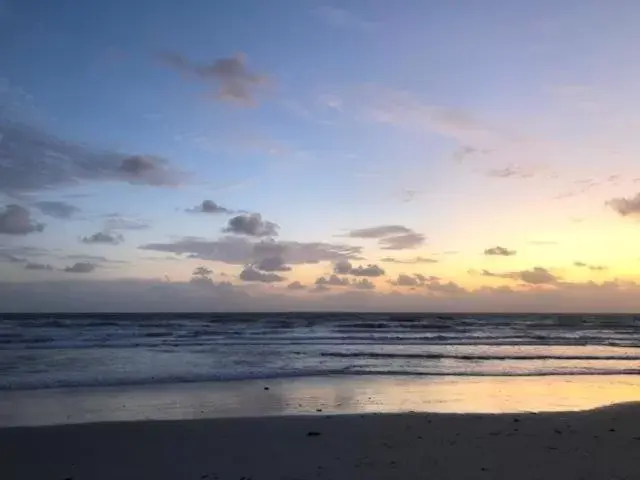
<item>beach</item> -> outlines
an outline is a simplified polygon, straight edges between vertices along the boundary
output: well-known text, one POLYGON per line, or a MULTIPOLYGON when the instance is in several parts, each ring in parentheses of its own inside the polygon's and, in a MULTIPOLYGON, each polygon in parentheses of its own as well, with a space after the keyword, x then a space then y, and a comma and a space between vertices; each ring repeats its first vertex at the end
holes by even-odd
POLYGON ((254 480, 351 479, 483 479, 621 479, 638 479, 637 455, 640 450, 640 407, 635 404, 624 404, 581 412, 561 412, 538 414, 380 414, 208 419, 173 421, 147 421, 8 428, 0 429, 0 447, 3 457, 0 467, 0 478, 9 480, 72 479, 137 479, 250 479, 254 480))
POLYGON ((640 340, 640 324, 635 316, 460 315, 449 317, 421 314, 298 314, 248 315, 168 314, 52 315, 8 316, 0 324, 0 480, 185 479, 285 480, 320 479, 563 479, 639 479, 637 455, 640 450, 640 340))

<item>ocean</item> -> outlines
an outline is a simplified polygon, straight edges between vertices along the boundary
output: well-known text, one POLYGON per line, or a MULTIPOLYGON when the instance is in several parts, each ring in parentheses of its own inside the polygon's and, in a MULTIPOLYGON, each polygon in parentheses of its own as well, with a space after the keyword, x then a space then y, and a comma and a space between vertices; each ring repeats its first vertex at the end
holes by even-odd
POLYGON ((333 376, 464 377, 515 377, 640 375, 640 315, 545 315, 336 313, 268 313, 224 314, 189 313, 179 314, 102 314, 0 314, 0 390, 8 391, 74 387, 121 386, 303 377, 333 376))

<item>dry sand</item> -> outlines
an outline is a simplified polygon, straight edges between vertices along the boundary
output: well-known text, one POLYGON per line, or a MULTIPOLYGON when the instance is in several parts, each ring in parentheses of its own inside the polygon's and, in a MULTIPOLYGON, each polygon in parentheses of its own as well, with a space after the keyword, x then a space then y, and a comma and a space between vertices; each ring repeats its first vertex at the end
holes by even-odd
POLYGON ((621 405, 587 412, 495 415, 415 414, 286 417, 110 423, 0 429, 0 480, 118 479, 232 480, 373 479, 502 479, 517 480, 640 479, 640 405, 621 405))

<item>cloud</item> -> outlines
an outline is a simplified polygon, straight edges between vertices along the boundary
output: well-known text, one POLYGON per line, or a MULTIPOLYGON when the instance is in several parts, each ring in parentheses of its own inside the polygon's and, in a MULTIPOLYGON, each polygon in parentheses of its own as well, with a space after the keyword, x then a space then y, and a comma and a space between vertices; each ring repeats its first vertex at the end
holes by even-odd
POLYGON ((554 138, 542 138, 532 135, 530 130, 518 132, 513 121, 501 124, 478 117, 472 112, 462 109, 434 104, 411 92, 384 88, 376 85, 365 85, 348 104, 353 105, 353 115, 361 120, 385 125, 429 136, 439 136, 451 141, 455 159, 459 161, 476 159, 496 165, 511 165, 512 159, 517 159, 521 167, 496 168, 489 173, 502 176, 523 176, 539 170, 545 166, 541 162, 556 167, 566 162, 567 158, 589 158, 595 161, 605 153, 606 149, 601 145, 572 144, 566 141, 559 141, 554 138))
POLYGON ((333 274, 328 277, 320 277, 315 280, 315 285, 334 286, 349 286, 351 283, 348 278, 341 278, 334 274, 333 274))
POLYGON ((342 111, 342 99, 336 95, 330 94, 323 94, 318 97, 316 101, 318 104, 330 109, 333 109, 338 111, 342 111))
POLYGON ((278 234, 279 225, 269 221, 263 220, 261 215, 257 212, 252 214, 243 214, 229 219, 227 227, 223 230, 223 232, 256 237, 277 236, 278 234))
POLYGON ((121 179, 133 184, 139 184, 155 186, 175 186, 180 184, 180 178, 175 171, 171 169, 166 161, 158 157, 139 155, 134 155, 122 159, 117 172, 121 179))
POLYGON ((382 225, 380 226, 350 230, 346 235, 346 237, 368 239, 377 239, 379 245, 382 249, 393 250, 409 249, 418 247, 424 243, 425 239, 424 235, 420 234, 409 228, 401 225, 382 225))
POLYGON ((217 100, 226 101, 246 106, 256 105, 255 95, 257 90, 267 82, 267 76, 253 73, 246 67, 246 54, 239 52, 230 57, 219 58, 211 64, 198 64, 179 54, 173 53, 161 53, 161 59, 170 66, 178 70, 192 75, 204 81, 214 81, 217 85, 217 100))
POLYGON ((481 274, 482 276, 508 279, 519 280, 525 283, 534 285, 553 284, 558 282, 559 278, 554 275, 546 269, 541 267, 535 267, 532 269, 512 272, 500 273, 496 273, 486 270, 482 270, 481 274))
POLYGON ((131 230, 145 230, 150 228, 149 224, 141 220, 123 217, 117 214, 110 214, 104 224, 104 231, 131 230))
POLYGON ((390 282, 392 285, 404 287, 414 287, 423 285, 424 281, 416 275, 399 274, 396 280, 391 280, 390 282))
POLYGON ((186 210, 187 212, 192 213, 207 213, 211 214, 226 213, 231 213, 231 211, 224 207, 211 200, 204 200, 201 204, 194 207, 186 210))
POLYGON ((352 264, 348 261, 343 261, 337 262, 334 266, 334 272, 338 274, 347 274, 351 271, 352 267, 352 264))
POLYGON ((376 27, 377 23, 365 20, 350 12, 344 9, 328 5, 324 5, 313 9, 313 13, 320 19, 326 23, 334 27, 339 28, 359 30, 370 30, 376 27))
POLYGON ((400 225, 384 225, 380 226, 358 229, 350 230, 346 236, 354 238, 373 239, 378 239, 391 236, 413 233, 413 230, 407 227, 400 225))
POLYGON ((599 265, 588 264, 584 262, 579 261, 575 261, 577 262, 574 262, 574 266, 581 268, 585 268, 590 270, 593 271, 603 271, 608 269, 608 267, 607 266, 599 265))
POLYGON ((213 279, 212 281, 211 275, 213 275, 213 270, 208 267, 204 266, 199 266, 194 269, 190 282, 190 283, 195 284, 213 284, 213 279))
POLYGON ((86 237, 82 237, 80 242, 87 244, 105 244, 116 245, 124 241, 124 239, 121 235, 102 232, 98 232, 86 237))
POLYGON ((89 262, 77 262, 71 266, 69 266, 64 268, 64 272, 73 273, 91 273, 96 269, 97 265, 89 262))
POLYGON ((287 288, 253 289, 242 284, 233 286, 227 283, 203 284, 201 288, 196 288, 189 282, 167 282, 164 278, 150 279, 136 279, 124 278, 108 280, 77 275, 69 275, 62 279, 0 282, 0 305, 3 312, 171 312, 288 311, 338 311, 423 312, 427 311, 450 312, 512 312, 533 311, 543 313, 600 313, 605 312, 626 313, 640 310, 640 284, 628 281, 616 280, 597 283, 591 281, 578 283, 560 282, 543 289, 513 289, 505 286, 481 288, 451 293, 455 288, 446 282, 434 287, 435 291, 424 288, 389 292, 361 290, 356 288, 331 288, 319 284, 309 291, 319 295, 301 295, 287 288))
POLYGON ((338 243, 282 241, 266 240, 255 242, 243 237, 233 237, 229 236, 214 240, 187 237, 170 243, 153 243, 142 245, 139 249, 166 252, 183 255, 202 260, 223 262, 232 265, 244 265, 257 263, 268 257, 280 256, 288 264, 296 265, 323 262, 334 262, 346 259, 361 260, 362 248, 338 243))
POLYGON ((422 263, 431 264, 440 262, 436 259, 429 258, 418 256, 412 258, 406 259, 400 259, 393 257, 384 257, 379 261, 387 263, 406 264, 420 264, 422 263))
POLYGON ((157 186, 175 186, 184 182, 185 176, 182 172, 174 169, 164 160, 154 157, 128 155, 120 153, 95 149, 63 140, 32 126, 4 120, 0 120, 0 182, 0 191, 13 195, 21 192, 38 191, 56 187, 72 186, 84 181, 119 181, 157 186))
POLYGON ((49 271, 54 270, 52 266, 48 264, 39 263, 35 262, 29 262, 25 264, 25 269, 30 270, 41 270, 49 271))
POLYGON ((287 289, 292 290, 302 290, 306 289, 306 286, 304 285, 299 281, 294 281, 287 285, 287 289))
POLYGON ((374 290, 376 287, 376 285, 366 278, 363 278, 351 283, 351 286, 354 288, 364 290, 374 290))
POLYGON ((497 246, 483 250, 485 255, 494 256, 511 256, 516 255, 517 252, 514 250, 510 250, 504 247, 498 246, 497 246))
POLYGON ((456 295, 461 294, 469 292, 468 291, 455 282, 450 281, 446 283, 442 283, 436 280, 436 281, 429 282, 425 285, 427 289, 432 292, 452 295, 456 295))
POLYGON ((412 249, 421 246, 425 241, 425 236, 416 232, 407 234, 383 238, 379 240, 380 247, 385 250, 393 250, 412 249))
POLYGON ((77 260, 94 263, 100 263, 123 264, 127 264, 131 262, 120 260, 112 260, 107 258, 103 256, 83 254, 70 254, 63 257, 65 259, 73 260, 77 260))
POLYGON ((400 273, 395 280, 391 280, 389 283, 395 286, 406 287, 417 287, 424 286, 432 284, 439 283, 440 278, 436 276, 426 276, 422 274, 418 273, 412 274, 408 274, 400 273))
POLYGON ((370 264, 366 266, 361 266, 355 267, 350 270, 349 274, 354 276, 373 277, 384 276, 386 271, 377 265, 373 264, 370 264))
POLYGON ((239 276, 240 279, 247 282, 256 282, 267 283, 280 282, 286 280, 286 278, 274 273, 261 272, 250 265, 242 270, 239 276))
POLYGON ((5 263, 24 263, 28 261, 24 258, 20 258, 10 253, 2 251, 0 251, 0 262, 5 263))
POLYGON ((486 170, 486 175, 490 177, 501 178, 514 178, 523 179, 532 177, 533 173, 525 170, 521 167, 515 166, 508 166, 510 167, 499 168, 495 168, 486 170))
POLYGON ((372 122, 386 124, 418 131, 426 131, 454 139, 459 145, 458 159, 472 155, 483 155, 491 153, 493 149, 504 144, 509 134, 499 130, 476 118, 464 110, 425 103, 418 97, 408 92, 383 88, 373 85, 369 85, 363 91, 365 106, 360 116, 372 122))
POLYGON ((3 211, 0 211, 0 234, 15 235, 26 235, 32 233, 44 231, 44 225, 38 222, 32 221, 29 210, 18 205, 10 204, 5 207, 3 211))
POLYGON ((323 293, 330 292, 331 288, 325 284, 323 283, 318 284, 316 283, 313 288, 309 291, 312 293, 323 293))
POLYGON ((344 260, 344 261, 337 262, 334 266, 334 272, 338 274, 343 274, 356 276, 369 277, 376 277, 385 275, 385 270, 378 266, 379 265, 370 264, 366 266, 359 266, 355 267, 348 261, 344 260))
POLYGON ((292 270, 290 266, 285 264, 284 259, 280 256, 274 256, 272 257, 267 257, 259 261, 255 266, 258 270, 269 272, 279 271, 283 272, 292 270))
POLYGON ((605 203, 620 215, 623 216, 633 216, 640 215, 640 193, 630 198, 614 198, 605 203))
POLYGON ((27 261, 24 257, 43 257, 51 254, 50 250, 44 248, 22 245, 0 245, 0 259, 4 258, 5 260, 17 263, 23 263, 27 261))
POLYGON ((560 243, 556 241, 546 240, 535 240, 527 242, 530 243, 528 244, 539 246, 555 246, 559 244, 560 243))
POLYGON ((213 274, 213 270, 211 268, 204 266, 199 266, 194 269, 194 270, 192 274, 194 276, 209 276, 213 274))
POLYGON ((68 203, 60 201, 40 201, 35 203, 35 207, 39 210, 44 214, 55 218, 62 219, 67 219, 71 218, 75 214, 81 210, 77 207, 68 203))

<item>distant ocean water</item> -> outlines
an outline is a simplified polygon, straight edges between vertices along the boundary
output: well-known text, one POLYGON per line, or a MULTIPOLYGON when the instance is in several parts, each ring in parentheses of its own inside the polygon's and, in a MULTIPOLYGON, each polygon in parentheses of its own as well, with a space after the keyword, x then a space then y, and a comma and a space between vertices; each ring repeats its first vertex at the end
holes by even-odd
POLYGON ((86 387, 324 375, 394 375, 511 376, 640 374, 640 315, 488 315, 334 313, 202 314, 173 314, 0 314, 0 390, 11 390, 77 386, 86 387))

